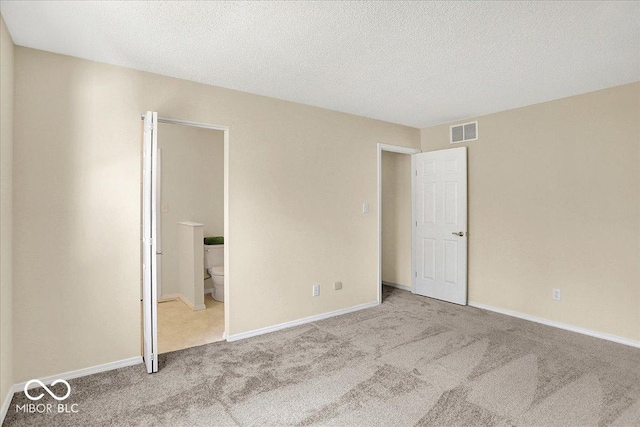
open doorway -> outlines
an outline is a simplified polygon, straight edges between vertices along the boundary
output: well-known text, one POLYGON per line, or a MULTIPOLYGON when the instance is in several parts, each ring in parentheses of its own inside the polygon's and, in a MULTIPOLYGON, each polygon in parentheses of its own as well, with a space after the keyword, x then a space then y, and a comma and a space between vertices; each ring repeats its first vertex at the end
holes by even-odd
POLYGON ((382 158, 382 285, 407 291, 411 291, 412 275, 411 255, 412 247, 412 226, 411 157, 405 154, 383 151, 382 158))
POLYGON ((142 303, 143 354, 148 373, 158 371, 158 354, 219 341, 225 338, 229 318, 228 267, 229 263, 228 208, 228 127, 158 117, 154 111, 144 114, 142 218, 142 303))
POLYGON ((411 291, 413 286, 413 241, 412 237, 413 207, 412 154, 419 153, 418 149, 382 144, 378 144, 378 223, 379 245, 378 280, 378 303, 383 301, 383 285, 399 289, 411 291))
POLYGON ((467 147, 462 147, 426 152, 415 149, 378 143, 377 161, 378 173, 378 303, 383 303, 383 285, 408 290, 415 294, 463 305, 467 304, 467 161, 467 147), (411 218, 409 228, 405 226, 408 216, 392 204, 404 206, 407 197, 399 195, 407 189, 406 174, 403 182, 402 174, 405 168, 399 165, 407 162, 393 157, 385 157, 387 152, 396 153, 410 158, 411 218), (409 229, 411 237, 411 285, 409 290, 404 283, 393 282, 393 277, 405 277, 406 267, 406 251, 396 245, 406 245, 406 239, 400 236, 409 229), (383 186, 386 181, 387 190, 383 198, 383 186), (383 265, 386 270, 384 274, 391 279, 383 277, 383 265), (384 248, 385 240, 388 247, 384 248))
POLYGON ((158 202, 160 209, 157 219, 159 251, 161 255, 158 265, 158 350, 159 354, 222 340, 224 336, 224 173, 224 131, 160 122, 158 126, 158 202), (201 234, 203 241, 194 259, 192 238, 201 234), (202 260, 198 259, 198 252, 205 254, 202 260), (203 268, 193 266, 202 262, 203 268))

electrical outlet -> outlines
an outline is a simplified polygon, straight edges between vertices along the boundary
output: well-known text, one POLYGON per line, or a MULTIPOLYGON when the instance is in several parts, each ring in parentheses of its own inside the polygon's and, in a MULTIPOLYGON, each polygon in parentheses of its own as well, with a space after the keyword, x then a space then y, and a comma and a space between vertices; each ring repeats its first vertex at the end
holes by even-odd
POLYGON ((319 296, 320 289, 320 285, 313 285, 312 294, 312 296, 319 296))
POLYGON ((342 282, 338 281, 336 283, 335 281, 333 286, 334 290, 338 290, 342 289, 342 282))
POLYGON ((553 289, 552 292, 552 296, 553 300, 558 301, 562 300, 561 299, 561 289, 553 289))
POLYGON ((367 202, 363 203, 362 208, 362 213, 369 213, 369 203, 365 203, 367 202))

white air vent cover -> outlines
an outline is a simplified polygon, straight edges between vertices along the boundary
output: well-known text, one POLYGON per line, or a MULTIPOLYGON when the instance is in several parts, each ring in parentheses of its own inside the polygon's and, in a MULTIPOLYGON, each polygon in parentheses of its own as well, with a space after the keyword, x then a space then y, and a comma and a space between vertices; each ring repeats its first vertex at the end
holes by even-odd
POLYGON ((450 143, 458 143, 476 140, 478 139, 478 121, 471 122, 457 125, 450 127, 450 143))

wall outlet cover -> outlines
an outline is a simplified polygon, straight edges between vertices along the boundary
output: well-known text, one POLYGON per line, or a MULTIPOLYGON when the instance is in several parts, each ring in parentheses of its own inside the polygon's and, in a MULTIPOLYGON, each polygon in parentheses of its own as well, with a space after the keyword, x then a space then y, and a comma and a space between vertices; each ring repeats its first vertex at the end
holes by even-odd
POLYGON ((561 299, 561 289, 553 289, 552 292, 552 299, 556 301, 560 301, 561 299))
POLYGON ((319 296, 320 289, 320 285, 313 285, 312 292, 312 296, 319 296))

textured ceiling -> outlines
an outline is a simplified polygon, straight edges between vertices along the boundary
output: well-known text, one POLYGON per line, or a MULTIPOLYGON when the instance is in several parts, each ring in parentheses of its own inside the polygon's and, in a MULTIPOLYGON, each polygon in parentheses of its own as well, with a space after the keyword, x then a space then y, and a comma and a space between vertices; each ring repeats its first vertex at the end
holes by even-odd
POLYGON ((640 80, 640 2, 241 2, 53 2, 1 1, 1 11, 16 44, 49 51, 332 109, 416 127, 420 127, 514 108, 640 80))

